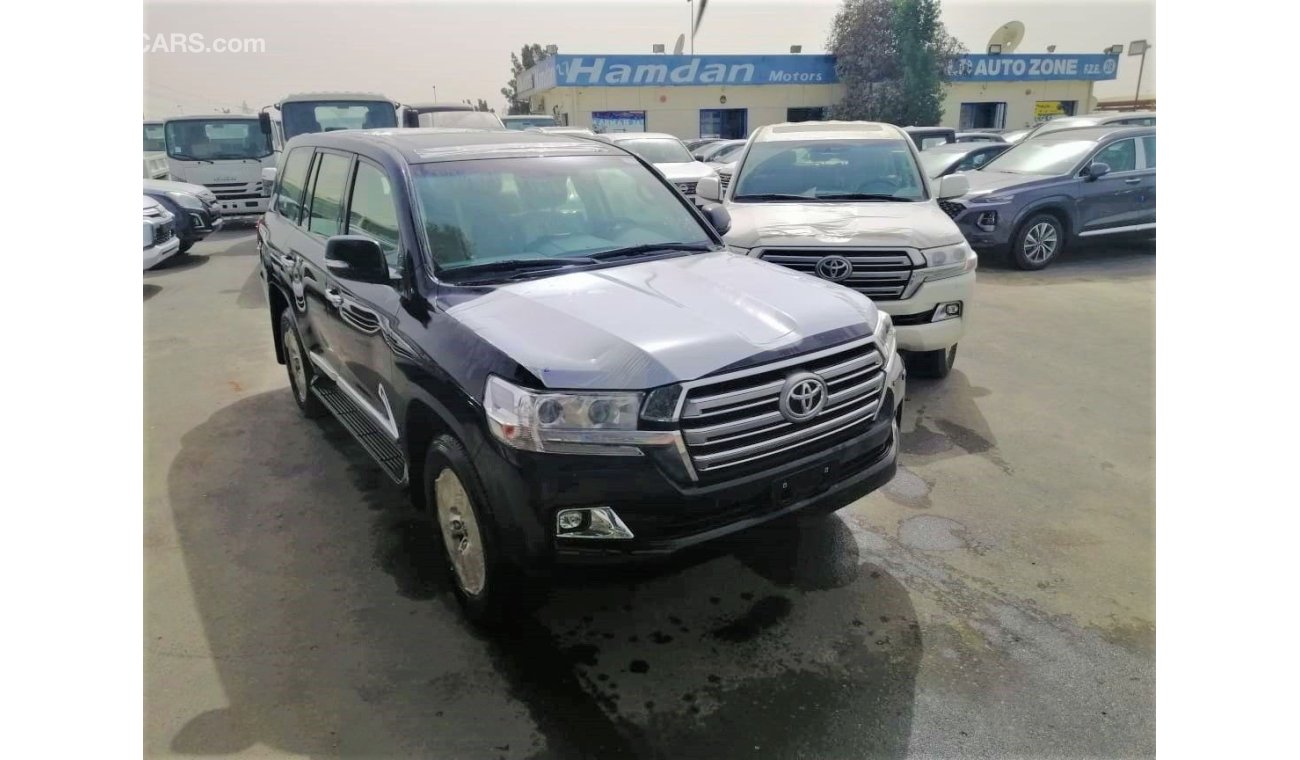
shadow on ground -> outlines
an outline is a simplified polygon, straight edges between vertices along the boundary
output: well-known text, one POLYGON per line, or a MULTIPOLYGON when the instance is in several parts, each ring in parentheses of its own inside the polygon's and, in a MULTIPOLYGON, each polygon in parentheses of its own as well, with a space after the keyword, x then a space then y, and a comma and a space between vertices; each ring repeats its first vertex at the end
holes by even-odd
POLYGON ((151 269, 144 271, 144 276, 147 280, 152 276, 173 273, 195 268, 208 263, 209 257, 205 255, 196 255, 192 253, 184 253, 172 256, 151 269))
POLYGON ((143 287, 143 300, 147 301, 161 291, 162 287, 158 285, 144 284, 143 287))
MULTIPOLYGON (((438 553, 436 532, 335 421, 304 421, 285 390, 250 397, 224 408, 186 434, 168 474, 168 493, 192 592, 206 637, 206 649, 186 652, 147 634, 146 663, 166 656, 211 657, 229 703, 192 717, 169 742, 174 753, 220 755, 257 747, 309 755, 488 757, 728 757, 743 753, 772 757, 902 757, 907 750, 921 640, 913 606, 902 584, 860 554, 853 536, 839 518, 788 522, 742 534, 706 551, 654 568, 561 575, 537 614, 492 639, 469 630, 458 616, 438 553)), ((146 692, 146 706, 166 696, 146 692)))

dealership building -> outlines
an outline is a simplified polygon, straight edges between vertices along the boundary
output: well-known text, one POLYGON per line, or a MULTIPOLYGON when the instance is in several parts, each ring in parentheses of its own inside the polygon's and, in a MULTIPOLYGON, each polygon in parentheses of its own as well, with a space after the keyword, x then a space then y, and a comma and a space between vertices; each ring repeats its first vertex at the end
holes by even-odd
MULTIPOLYGON (((520 74, 515 84, 520 98, 527 99, 533 112, 551 114, 564 124, 591 128, 599 132, 630 131, 666 132, 684 139, 698 137, 743 138, 762 124, 825 119, 831 106, 843 98, 845 90, 836 73, 834 56, 825 54, 755 55, 639 55, 555 54, 520 74)), ((1112 54, 1007 54, 962 55, 953 65, 945 98, 942 125, 961 129, 1020 128, 1054 116, 1089 112, 1094 105, 1093 82, 1116 78, 1119 56, 1112 54)))

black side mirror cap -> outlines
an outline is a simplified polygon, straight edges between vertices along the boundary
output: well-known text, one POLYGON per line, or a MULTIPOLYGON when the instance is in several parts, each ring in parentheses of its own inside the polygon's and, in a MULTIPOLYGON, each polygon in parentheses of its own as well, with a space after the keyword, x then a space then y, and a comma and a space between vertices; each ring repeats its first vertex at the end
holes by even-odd
POLYGON ((333 275, 344 280, 377 284, 389 284, 391 280, 387 261, 378 242, 368 237, 356 235, 335 235, 326 240, 325 255, 326 266, 333 275))
POLYGON ((718 234, 721 236, 727 234, 731 226, 731 220, 728 210, 721 204, 707 204, 702 208, 702 212, 718 234))
POLYGON ((267 111, 263 111, 258 114, 259 126, 262 133, 270 140, 272 136, 272 124, 270 115, 267 111))
POLYGON ((403 126, 407 128, 417 128, 420 126, 419 121, 419 112, 411 108, 405 108, 402 114, 403 122, 403 126))
POLYGON ((1084 176, 1091 180, 1096 180, 1111 172, 1111 167, 1107 164, 1103 162, 1093 162, 1086 167, 1084 171, 1084 176))

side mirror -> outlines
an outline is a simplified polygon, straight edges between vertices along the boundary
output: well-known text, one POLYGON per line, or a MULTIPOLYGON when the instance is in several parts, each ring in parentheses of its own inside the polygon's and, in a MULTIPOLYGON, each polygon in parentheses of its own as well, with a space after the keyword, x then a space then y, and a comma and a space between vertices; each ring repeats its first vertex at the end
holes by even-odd
POLYGON ((958 197, 962 196, 968 193, 970 188, 969 180, 964 174, 958 173, 948 175, 941 178, 939 182, 938 197, 940 200, 958 197))
POLYGON ((263 111, 258 114, 258 119, 260 130, 269 140, 272 136, 272 124, 270 115, 267 111, 263 111))
POLYGON ((353 281, 378 284, 388 284, 390 279, 387 261, 379 244, 371 238, 355 235, 335 235, 326 240, 325 257, 326 268, 338 278, 353 281))
POLYGON ((696 188, 696 193, 697 197, 703 200, 714 202, 721 202, 721 189, 719 178, 715 176, 710 176, 699 179, 696 188))
POLYGON ((1108 164, 1101 162, 1094 162, 1085 167, 1082 175, 1089 180, 1095 180, 1099 179, 1107 174, 1111 172, 1111 168, 1108 164))
POLYGON ((420 126, 419 121, 419 111, 409 108, 403 109, 403 126, 407 128, 417 128, 420 126))
POLYGON ((731 226, 731 219, 729 213, 723 205, 715 203, 703 207, 701 210, 711 225, 720 236, 726 235, 731 226))

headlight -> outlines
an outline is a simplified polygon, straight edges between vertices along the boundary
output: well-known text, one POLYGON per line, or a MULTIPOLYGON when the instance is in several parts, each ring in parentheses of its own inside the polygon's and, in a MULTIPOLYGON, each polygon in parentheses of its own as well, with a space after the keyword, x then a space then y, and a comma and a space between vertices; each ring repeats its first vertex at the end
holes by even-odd
POLYGON ((926 267, 918 272, 922 282, 958 276, 977 268, 978 256, 968 243, 964 241, 957 244, 920 251, 926 260, 926 267))
POLYGON ((203 203, 196 196, 189 193, 176 191, 168 191, 166 194, 169 198, 184 208, 198 210, 203 210, 203 203))
POLYGON ((883 364, 887 366, 894 355, 896 350, 896 331, 890 315, 883 311, 878 311, 879 318, 874 332, 879 350, 881 351, 883 364))
POLYGON ((1015 197, 1012 193, 1003 195, 986 195, 970 197, 966 199, 970 204, 987 205, 1003 205, 1012 202, 1015 197))
POLYGON ((730 252, 742 255, 748 256, 752 249, 750 248, 746 248, 734 245, 729 244, 725 246, 730 252))
POLYGON ((492 434, 505 445, 524 450, 551 453, 609 455, 640 455, 636 446, 661 444, 665 433, 636 430, 642 394, 633 392, 565 392, 535 391, 516 386, 496 376, 491 376, 486 383, 484 405, 492 434))

